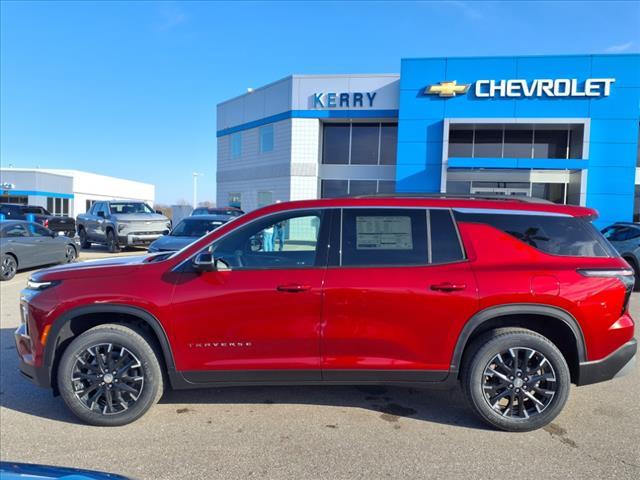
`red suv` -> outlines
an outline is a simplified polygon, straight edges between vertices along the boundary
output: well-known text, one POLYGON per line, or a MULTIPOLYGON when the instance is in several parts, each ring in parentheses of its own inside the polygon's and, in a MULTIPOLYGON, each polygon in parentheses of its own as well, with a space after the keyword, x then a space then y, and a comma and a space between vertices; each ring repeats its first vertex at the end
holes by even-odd
POLYGON ((186 388, 240 385, 329 384, 392 384, 410 386, 452 385, 459 380, 472 408, 488 423, 505 430, 524 431, 542 427, 558 415, 567 400, 570 384, 584 385, 611 379, 632 365, 637 347, 628 305, 634 282, 633 271, 590 223, 597 213, 592 209, 515 200, 409 197, 329 199, 275 204, 236 218, 178 252, 112 259, 47 269, 34 274, 21 296, 22 323, 16 333, 21 372, 39 385, 54 389, 78 417, 93 425, 123 425, 140 417, 161 397, 164 387, 186 388))

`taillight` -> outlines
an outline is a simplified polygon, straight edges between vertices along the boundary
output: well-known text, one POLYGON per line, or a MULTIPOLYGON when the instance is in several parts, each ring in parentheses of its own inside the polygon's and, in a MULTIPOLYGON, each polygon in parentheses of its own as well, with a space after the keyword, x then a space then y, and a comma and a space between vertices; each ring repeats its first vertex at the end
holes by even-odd
POLYGON ((49 219, 44 219, 43 226, 46 228, 48 228, 49 223, 49 219))
POLYGON ((622 313, 625 313, 628 307, 629 302, 635 283, 635 278, 633 270, 629 269, 578 269, 578 273, 584 276, 589 277, 612 278, 616 278, 622 283, 625 288, 625 297, 624 299, 622 313))

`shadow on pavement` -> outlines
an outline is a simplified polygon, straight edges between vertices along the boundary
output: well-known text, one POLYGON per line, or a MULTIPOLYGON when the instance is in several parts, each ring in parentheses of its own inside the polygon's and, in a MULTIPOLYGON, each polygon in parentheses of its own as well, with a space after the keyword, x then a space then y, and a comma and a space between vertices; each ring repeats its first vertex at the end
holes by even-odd
MULTIPOLYGON (((299 386, 259 387, 230 387, 174 391, 169 389, 161 399, 160 404, 192 405, 197 404, 223 405, 228 404, 299 404, 366 409, 378 412, 382 420, 396 422, 403 417, 443 424, 472 428, 486 429, 486 425, 476 418, 466 405, 462 393, 458 388, 451 390, 433 390, 380 386, 299 386)), ((2 328, 0 332, 0 406, 26 414, 69 423, 81 423, 68 410, 60 397, 54 397, 50 390, 37 387, 19 373, 12 328, 2 328)))

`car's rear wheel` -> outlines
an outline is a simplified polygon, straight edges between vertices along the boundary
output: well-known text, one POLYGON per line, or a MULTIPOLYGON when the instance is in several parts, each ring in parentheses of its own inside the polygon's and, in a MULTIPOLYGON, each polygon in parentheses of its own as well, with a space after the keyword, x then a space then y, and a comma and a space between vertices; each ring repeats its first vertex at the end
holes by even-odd
POLYGON ((88 241, 86 231, 83 227, 79 231, 79 236, 81 247, 81 248, 85 249, 89 249, 91 246, 91 242, 88 241))
POLYGON ((67 245, 65 252, 65 259, 66 263, 70 263, 74 262, 77 258, 77 252, 75 248, 71 245, 67 245))
POLYGON ((163 377, 158 356, 147 339, 132 329, 121 325, 109 324, 93 328, 74 339, 64 352, 59 365, 57 378, 59 391, 66 404, 75 415, 88 424, 100 426, 117 426, 129 423, 137 419, 147 412, 151 406, 157 402, 163 393, 163 377))
POLYGON ((12 255, 8 254, 3 254, 2 257, 0 267, 0 280, 5 281, 11 280, 15 275, 17 271, 17 260, 12 255))
POLYGON ((107 247, 109 252, 112 253, 116 253, 120 250, 119 247, 114 231, 110 229, 110 230, 107 231, 107 247))
POLYGON ((570 386, 570 373, 566 362, 562 354, 554 344, 546 338, 532 331, 519 328, 504 328, 491 331, 475 340, 466 353, 462 371, 462 386, 470 405, 482 419, 497 428, 508 431, 530 431, 547 425, 558 415, 564 406, 568 397, 570 386))

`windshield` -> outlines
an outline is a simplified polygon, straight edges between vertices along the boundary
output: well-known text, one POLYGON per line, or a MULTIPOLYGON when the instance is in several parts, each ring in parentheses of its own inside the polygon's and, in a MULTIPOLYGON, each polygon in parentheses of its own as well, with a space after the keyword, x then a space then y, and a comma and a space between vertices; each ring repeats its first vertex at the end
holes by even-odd
POLYGON ((225 221, 221 220, 199 219, 185 219, 180 222, 172 231, 170 235, 172 236, 195 237, 200 237, 221 226, 225 221))
POLYGON ((110 209, 112 214, 118 214, 151 213, 155 213, 153 209, 145 203, 139 202, 110 202, 110 209))

